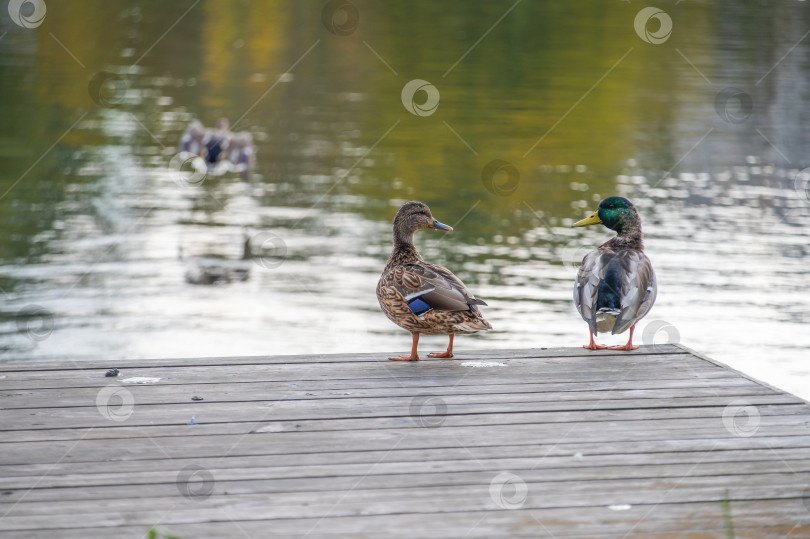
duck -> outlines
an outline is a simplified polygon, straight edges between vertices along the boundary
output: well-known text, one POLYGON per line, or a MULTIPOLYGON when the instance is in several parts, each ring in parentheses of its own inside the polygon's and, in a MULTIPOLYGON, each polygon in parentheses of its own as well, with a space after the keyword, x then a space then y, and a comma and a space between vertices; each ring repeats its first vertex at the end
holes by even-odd
POLYGON ((254 166, 255 160, 254 156, 255 150, 252 135, 248 132, 239 132, 234 135, 229 146, 227 159, 232 164, 231 169, 233 172, 237 172, 241 175, 243 179, 247 179, 254 166))
POLYGON ((211 255, 184 259, 181 246, 178 258, 186 262, 185 280, 190 284, 201 285, 210 285, 246 281, 250 278, 250 271, 253 258, 250 235, 243 231, 242 257, 236 260, 211 255))
POLYGON ((453 339, 456 334, 469 334, 491 329, 491 325, 480 312, 478 306, 487 304, 483 300, 475 298, 463 283, 449 269, 424 261, 413 242, 415 232, 426 229, 450 231, 454 228, 435 220, 427 204, 412 200, 401 206, 393 220, 393 249, 377 285, 376 294, 382 310, 391 321, 412 334, 412 346, 410 355, 388 358, 394 361, 419 361, 418 346, 420 335, 449 335, 449 343, 445 352, 428 354, 432 358, 453 358, 453 339))
POLYGON ((226 156, 233 134, 230 130, 229 121, 225 118, 221 118, 217 121, 216 128, 210 129, 206 131, 203 141, 205 148, 205 158, 210 170, 221 160, 226 156))
POLYGON ((205 129, 201 122, 194 120, 191 123, 181 137, 180 148, 181 152, 185 152, 197 155, 202 155, 204 147, 203 141, 205 136, 205 129))
POLYGON ((624 350, 634 350, 639 347, 632 344, 633 333, 637 323, 650 311, 657 297, 657 286, 656 277, 650 260, 644 252, 643 237, 639 213, 630 200, 616 195, 601 200, 597 210, 588 217, 573 224, 578 227, 600 224, 616 232, 616 236, 585 256, 579 269, 573 292, 574 302, 579 313, 589 327, 590 341, 584 348, 591 350, 603 349, 624 350), (600 332, 623 333, 629 329, 629 339, 625 345, 608 347, 596 344, 593 337, 600 332))
POLYGON ((215 128, 207 129, 197 120, 192 121, 181 137, 180 146, 181 153, 192 154, 203 158, 207 166, 208 173, 213 176, 219 176, 232 172, 239 173, 243 179, 247 180, 255 165, 255 159, 256 149, 252 135, 249 131, 237 132, 231 132, 228 118, 220 118, 217 122, 215 128))

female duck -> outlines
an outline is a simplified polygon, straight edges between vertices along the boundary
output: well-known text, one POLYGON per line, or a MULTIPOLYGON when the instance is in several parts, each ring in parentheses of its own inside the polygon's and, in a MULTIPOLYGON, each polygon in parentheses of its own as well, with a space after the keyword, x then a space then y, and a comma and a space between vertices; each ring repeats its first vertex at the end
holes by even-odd
POLYGON ((574 301, 581 316, 589 324, 590 342, 584 348, 593 350, 606 348, 624 350, 638 349, 631 342, 636 323, 648 313, 655 301, 657 294, 656 278, 650 261, 643 251, 641 221, 637 210, 629 200, 615 196, 607 198, 600 203, 597 211, 587 218, 577 222, 572 226, 583 226, 601 224, 617 232, 617 236, 586 255, 579 270, 574 290, 574 301), (599 331, 620 334, 630 328, 628 344, 622 346, 608 347, 595 344, 594 337, 599 331))
POLYGON ((447 269, 424 261, 414 246, 413 236, 416 231, 429 228, 449 231, 453 228, 435 220, 427 206, 420 202, 407 202, 400 208, 393 222, 394 248, 378 283, 376 293, 381 307, 391 321, 412 333, 412 350, 409 356, 388 358, 397 361, 419 361, 417 349, 420 334, 434 335, 449 334, 449 344, 446 352, 429 354, 430 358, 453 358, 453 334, 466 334, 491 329, 491 325, 483 318, 477 306, 487 304, 483 301, 475 298, 460 280, 447 269))

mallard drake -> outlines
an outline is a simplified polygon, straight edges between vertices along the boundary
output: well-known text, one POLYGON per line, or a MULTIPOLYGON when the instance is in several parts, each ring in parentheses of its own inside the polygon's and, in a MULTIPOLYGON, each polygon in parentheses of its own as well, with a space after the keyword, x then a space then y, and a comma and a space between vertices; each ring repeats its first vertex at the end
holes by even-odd
POLYGON ((397 213, 393 222, 394 248, 377 285, 376 294, 382 310, 391 321, 412 333, 412 347, 410 356, 390 357, 395 361, 419 361, 417 349, 420 334, 434 335, 449 334, 449 345, 445 352, 428 354, 433 358, 453 358, 453 335, 473 333, 491 328, 478 309, 478 305, 487 305, 484 301, 477 299, 453 273, 443 267, 425 262, 414 245, 413 236, 416 231, 430 228, 452 232, 451 227, 434 219, 427 205, 412 201, 404 204, 397 213))
POLYGON ((577 227, 599 224, 617 232, 616 236, 585 256, 579 269, 574 290, 574 301, 581 316, 589 324, 590 342, 584 348, 593 350, 606 348, 625 350, 638 349, 631 343, 636 323, 647 314, 655 302, 657 294, 656 278, 650 261, 643 251, 643 240, 640 217, 634 205, 626 198, 614 196, 602 200, 596 212, 587 218, 577 222, 573 226, 577 227), (595 344, 594 337, 599 331, 620 334, 630 328, 629 340, 626 345, 610 347, 595 344))

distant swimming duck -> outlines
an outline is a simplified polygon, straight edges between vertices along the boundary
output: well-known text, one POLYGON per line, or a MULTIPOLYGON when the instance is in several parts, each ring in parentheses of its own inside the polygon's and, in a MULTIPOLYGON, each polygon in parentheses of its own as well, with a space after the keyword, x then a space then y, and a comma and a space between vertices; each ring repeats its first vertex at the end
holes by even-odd
POLYGON ((230 129, 229 122, 226 118, 220 118, 215 129, 207 129, 198 121, 193 121, 182 135, 180 145, 180 152, 188 152, 201 157, 205 160, 209 174, 213 176, 219 176, 232 172, 240 173, 243 179, 247 179, 255 164, 256 149, 251 133, 246 131, 233 133, 230 129))
POLYGON ((240 132, 234 134, 229 145, 227 159, 232 164, 231 171, 240 173, 245 180, 253 168, 255 159, 255 149, 252 136, 249 132, 240 132))
POLYGON ((428 206, 420 202, 406 202, 396 214, 393 224, 394 248, 378 283, 376 292, 379 303, 388 318, 396 324, 412 333, 412 347, 410 356, 388 358, 397 361, 419 361, 417 349, 420 334, 434 335, 449 334, 449 344, 446 352, 428 354, 434 358, 452 358, 454 334, 468 334, 492 328, 478 310, 478 305, 487 305, 484 301, 475 298, 460 280, 447 269, 424 261, 414 246, 413 236, 416 231, 429 228, 449 231, 453 228, 441 223, 433 218, 428 206))
MULTIPOLYGON (((244 239, 242 257, 236 260, 214 256, 204 256, 185 259, 186 265, 185 279, 189 284, 206 285, 221 284, 240 281, 245 281, 249 279, 252 262, 252 251, 250 238, 247 233, 243 233, 244 239)), ((183 259, 182 250, 179 257, 183 259)))
POLYGON ((204 127, 201 122, 194 120, 189 126, 181 137, 180 150, 184 152, 188 152, 197 155, 202 155, 204 147, 203 142, 206 133, 204 127))
POLYGON ((217 122, 217 127, 206 132, 203 142, 205 149, 205 158, 210 168, 226 156, 233 135, 229 127, 229 121, 225 118, 220 118, 217 122))
POLYGON ((639 348, 631 343, 636 323, 647 314, 655 302, 657 294, 656 278, 650 261, 643 251, 643 240, 640 216, 632 203, 625 198, 614 196, 603 200, 591 216, 575 223, 575 227, 601 224, 617 232, 617 236, 586 255, 579 270, 574 290, 574 301, 581 316, 589 325, 590 343, 583 348, 594 350, 601 349, 633 350, 639 348), (630 328, 629 340, 626 345, 609 347, 595 344, 594 337, 599 331, 620 334, 630 328))

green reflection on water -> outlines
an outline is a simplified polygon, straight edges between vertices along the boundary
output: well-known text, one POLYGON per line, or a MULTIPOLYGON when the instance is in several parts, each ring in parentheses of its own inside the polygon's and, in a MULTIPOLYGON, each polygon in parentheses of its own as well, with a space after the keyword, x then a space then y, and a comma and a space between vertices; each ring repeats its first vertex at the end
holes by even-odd
MULTIPOLYGON (((312 236, 335 232, 318 221, 344 211, 377 223, 390 223, 399 201, 416 198, 429 204, 438 218, 458 227, 447 239, 419 238, 438 263, 448 263, 465 279, 504 282, 495 264, 488 273, 464 264, 527 258, 506 248, 511 240, 531 246, 525 232, 539 227, 552 230, 535 243, 555 250, 569 241, 556 230, 594 207, 599 198, 615 192, 617 174, 636 175, 653 185, 670 170, 704 170, 742 163, 745 156, 764 152, 756 121, 734 126, 722 122, 713 111, 716 91, 733 83, 755 95, 755 120, 784 85, 778 70, 757 87, 758 81, 799 36, 807 14, 795 6, 687 2, 664 6, 674 22, 672 36, 660 46, 641 41, 632 24, 640 6, 621 2, 430 2, 356 2, 361 19, 357 31, 345 36, 331 34, 322 24, 323 1, 277 1, 127 2, 49 0, 47 21, 37 30, 24 30, 4 20, 1 44, 0 111, 5 129, 0 146, 5 165, 0 172, 0 258, 6 262, 55 264, 72 260, 61 240, 68 230, 74 239, 86 229, 124 235, 153 204, 165 209, 179 197, 190 202, 172 221, 184 225, 257 225, 248 215, 225 209, 234 201, 233 178, 206 179, 202 191, 169 192, 154 177, 165 174, 182 130, 193 117, 211 126, 222 115, 257 136, 258 168, 252 184, 266 187, 251 195, 258 207, 317 208, 315 214, 258 219, 258 225, 303 229, 312 236), (408 113, 401 100, 401 89, 412 79, 425 79, 437 88, 441 98, 434 114, 422 117, 408 113), (89 79, 100 70, 118 74, 128 87, 119 106, 101 108, 88 93, 89 79), (511 163, 519 178, 510 193, 491 192, 481 174, 494 159, 511 163), (463 252, 455 246, 481 246, 481 251, 463 252), (706 145, 691 149, 711 129, 706 145)), ((390 240, 386 225, 381 232, 335 248, 341 256, 382 256, 390 240)), ((773 142, 795 161, 802 136, 784 136, 772 128, 773 142)), ((800 110, 802 99, 791 99, 781 110, 786 118, 800 110)), ((4 275, 0 285, 9 292, 19 284, 17 276, 4 275)), ((106 255, 103 247, 91 257, 71 261, 84 264, 106 255)), ((560 257, 545 256, 544 262, 560 265, 560 257)))
MULTIPOLYGON (((525 201, 552 218, 569 217, 581 193, 570 188, 571 180, 589 184, 592 193, 608 193, 627 159, 645 153, 648 168, 667 170, 679 157, 671 144, 671 124, 695 121, 672 104, 707 101, 702 82, 673 49, 679 46, 702 51, 698 60, 708 73, 718 60, 712 51, 719 32, 711 30, 717 6, 691 3, 671 10, 676 25, 671 41, 658 47, 640 41, 631 24, 637 8, 623 3, 577 2, 500 2, 460 3, 410 2, 383 4, 357 2, 362 22, 350 36, 330 35, 321 24, 321 2, 203 2, 189 10, 190 3, 133 2, 127 7, 100 1, 51 2, 46 23, 34 33, 10 26, 3 54, 16 58, 16 66, 7 66, 0 96, 10 140, 0 186, 5 190, 85 111, 86 122, 63 137, 58 151, 50 152, 0 204, 0 211, 11 230, 0 247, 4 259, 28 256, 32 237, 51 226, 41 211, 32 219, 25 211, 42 205, 52 208, 63 200, 65 184, 91 181, 94 174, 80 175, 82 147, 124 143, 137 155, 144 146, 166 145, 172 147, 184 123, 167 114, 182 111, 211 125, 219 115, 241 120, 239 127, 266 134, 260 145, 260 173, 267 181, 292 185, 274 194, 274 204, 307 206, 374 144, 378 145, 333 192, 360 196, 352 209, 372 219, 390 219, 389 199, 421 198, 451 221, 480 201, 459 235, 479 238, 496 228, 513 235, 526 223, 516 223, 509 215, 525 201), (86 87, 91 75, 102 69, 123 74, 133 95, 116 111, 135 115, 145 128, 117 135, 100 128, 109 115, 91 100, 86 87), (399 98, 404 83, 415 78, 429 80, 442 96, 435 115, 416 117, 406 112, 399 98), (495 158, 513 163, 521 175, 518 189, 510 196, 493 196, 481 182, 481 169, 495 158), (587 165, 587 174, 543 174, 539 167, 587 165), (277 78, 295 64, 293 81, 279 83, 277 78), (79 66, 47 32, 53 33, 85 67, 79 66), (15 54, 7 48, 27 45, 31 52, 15 54), (312 186, 313 175, 329 179, 312 186), (176 27, 162 35, 180 17, 176 27)), ((338 203, 328 196, 323 207, 338 203)), ((737 14, 745 22, 751 13, 737 14)))

